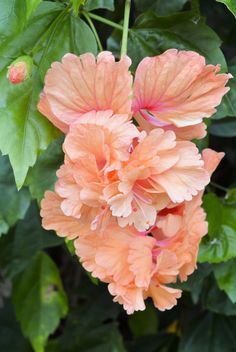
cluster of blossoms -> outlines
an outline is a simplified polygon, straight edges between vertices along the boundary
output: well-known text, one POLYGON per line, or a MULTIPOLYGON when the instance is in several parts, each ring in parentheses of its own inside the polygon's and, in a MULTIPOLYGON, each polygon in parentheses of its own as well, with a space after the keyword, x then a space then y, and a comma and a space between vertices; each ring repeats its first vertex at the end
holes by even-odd
POLYGON ((78 256, 85 269, 95 277, 108 284, 109 291, 128 313, 145 309, 144 299, 151 297, 156 307, 161 310, 170 309, 181 295, 181 291, 169 286, 179 278, 182 282, 194 271, 200 240, 207 232, 207 225, 201 203, 202 194, 223 155, 207 148, 200 154, 192 139, 202 139, 206 133, 202 118, 210 117, 228 89, 225 85, 231 76, 227 74, 219 74, 220 66, 206 65, 204 58, 195 52, 171 49, 156 57, 146 58, 138 65, 133 86, 129 69, 131 62, 126 55, 117 63, 110 52, 101 52, 96 59, 90 52, 79 57, 72 54, 65 55, 60 63, 54 62, 46 75, 44 91, 41 96, 38 108, 51 122, 66 134, 63 148, 65 155, 64 163, 58 171, 55 192, 47 191, 41 205, 41 214, 44 228, 55 230, 59 236, 64 236, 73 241, 78 256))

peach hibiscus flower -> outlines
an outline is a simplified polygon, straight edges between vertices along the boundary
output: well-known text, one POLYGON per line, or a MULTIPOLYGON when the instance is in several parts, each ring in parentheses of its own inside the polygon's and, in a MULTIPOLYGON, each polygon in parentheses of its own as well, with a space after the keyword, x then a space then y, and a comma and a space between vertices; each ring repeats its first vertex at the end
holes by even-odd
POLYGON ((166 129, 179 129, 180 139, 184 134, 185 139, 199 138, 203 138, 205 134, 205 127, 202 121, 203 118, 212 116, 216 111, 215 107, 219 105, 223 96, 228 92, 229 88, 225 86, 232 74, 219 74, 220 69, 220 65, 206 65, 205 58, 197 53, 192 51, 179 51, 175 49, 171 49, 158 56, 144 58, 140 63, 136 71, 134 86, 134 94, 132 106, 132 110, 135 117, 140 124, 144 124, 144 120, 148 121, 151 125, 163 127, 166 129), (187 127, 192 125, 192 128, 187 127))
POLYGON ((96 59, 90 52, 78 57, 72 54, 66 54, 62 59, 62 63, 54 62, 46 75, 44 89, 37 108, 58 128, 67 133, 71 124, 79 120, 84 113, 91 111, 112 110, 114 114, 126 114, 133 115, 142 127, 148 122, 145 129, 151 125, 173 130, 183 139, 203 138, 205 134, 205 126, 202 122, 203 117, 209 117, 216 111, 215 107, 219 105, 223 96, 230 89, 225 86, 231 75, 227 74, 219 74, 220 66, 206 65, 204 57, 193 51, 179 51, 171 49, 160 55, 143 59, 138 66, 134 80, 133 93, 133 99, 131 99, 132 91, 132 77, 129 71, 131 61, 126 55, 117 63, 111 53, 106 51, 100 53, 96 59))
POLYGON ((57 174, 59 178, 55 187, 56 192, 62 199, 61 208, 65 215, 75 217, 84 222, 82 215, 84 207, 94 209, 95 218, 90 220, 90 228, 96 228, 97 222, 107 211, 111 211, 113 216, 118 218, 119 226, 134 225, 138 231, 144 231, 150 228, 156 221, 157 210, 163 209, 171 202, 180 203, 186 200, 191 200, 193 196, 203 189, 209 181, 209 176, 204 167, 204 163, 195 145, 191 142, 177 141, 174 132, 157 129, 151 131, 149 135, 141 134, 133 124, 128 119, 127 115, 111 115, 111 111, 104 112, 93 112, 83 115, 78 123, 72 125, 70 131, 67 135, 63 147, 66 155, 65 162, 57 174))
POLYGON ((91 231, 77 238, 74 243, 76 249, 76 253, 85 269, 91 272, 93 276, 107 283, 109 291, 115 297, 114 301, 123 305, 128 314, 132 314, 135 310, 145 310, 145 298, 151 297, 156 308, 160 310, 171 309, 176 303, 181 294, 180 290, 169 287, 169 284, 176 282, 178 275, 181 281, 186 279, 188 275, 192 273, 196 266, 196 259, 200 240, 207 232, 207 224, 205 220, 205 214, 201 207, 201 200, 199 195, 192 200, 166 212, 161 212, 155 227, 145 233, 139 232, 133 227, 128 226, 121 228, 114 221, 109 223, 102 231, 91 231))
MULTIPOLYGON (((190 274, 195 270, 198 250, 201 239, 207 232, 207 223, 205 219, 205 213, 201 207, 201 192, 190 201, 186 201, 179 205, 171 205, 158 213, 157 222, 153 228, 145 232, 139 232, 132 226, 120 228, 113 219, 102 231, 91 231, 77 238, 75 244, 76 252, 86 270, 90 271, 92 275, 107 283, 109 292, 116 297, 113 300, 123 305, 128 314, 132 314, 135 310, 145 310, 145 298, 151 297, 156 307, 160 310, 171 309, 176 303, 181 294, 180 290, 169 287, 168 284, 175 283, 178 276, 181 281, 185 281, 190 274)), ((207 148, 203 153, 208 171, 210 175, 218 165, 224 154, 215 152, 207 148)))
POLYGON ((133 123, 128 119, 128 115, 112 115, 112 111, 98 112, 93 111, 82 116, 79 123, 73 125, 73 128, 66 138, 63 147, 66 154, 64 163, 57 172, 58 180, 55 186, 56 194, 47 193, 42 205, 43 225, 49 229, 53 229, 57 232, 61 230, 55 225, 47 222, 48 217, 47 212, 47 203, 53 197, 60 200, 60 210, 69 218, 78 219, 84 229, 90 228, 96 228, 97 224, 108 211, 108 207, 104 198, 104 189, 118 180, 117 172, 121 167, 123 162, 127 161, 130 155, 129 151, 134 139, 139 137, 140 133, 133 123))
POLYGON ((131 110, 131 98, 132 77, 129 71, 131 60, 126 56, 122 58, 119 62, 115 62, 114 56, 109 52, 101 52, 96 59, 90 52, 77 57, 76 55, 68 53, 62 59, 62 63, 54 62, 46 75, 44 89, 39 102, 38 107, 39 111, 46 116, 53 124, 64 132, 68 132, 70 125, 78 120, 85 112, 108 110, 112 110, 114 114, 130 114, 131 110))
POLYGON ((155 223, 157 211, 166 207, 170 201, 176 203, 180 203, 186 200, 191 200, 193 196, 203 189, 209 181, 209 176, 204 167, 204 163, 196 147, 193 143, 186 141, 177 141, 174 132, 161 129, 154 129, 142 139, 137 144, 130 155, 130 159, 118 172, 119 182, 111 184, 105 191, 107 201, 110 206, 113 216, 117 216, 120 226, 133 225, 140 231, 145 231, 155 223))
POLYGON ((53 124, 67 134, 63 147, 65 154, 64 163, 58 171, 55 192, 47 191, 41 205, 41 213, 44 228, 55 230, 58 234, 74 241, 76 252, 83 266, 94 276, 107 283, 110 292, 129 314, 145 308, 145 299, 151 297, 156 307, 161 310, 171 309, 182 292, 168 286, 178 279, 184 280, 194 271, 200 241, 207 231, 204 212, 201 207, 201 197, 212 173, 223 155, 206 149, 201 156, 196 146, 190 140, 194 138, 202 138, 205 134, 204 117, 210 117, 228 89, 225 85, 231 76, 227 74, 218 74, 219 67, 205 64, 204 58, 196 53, 172 49, 157 57, 144 59, 139 65, 134 82, 132 99, 132 77, 129 72, 130 60, 126 55, 117 63, 110 52, 101 52, 96 60, 92 54, 77 56, 70 54, 64 56, 61 63, 54 63, 46 76, 44 90, 39 101, 39 109, 53 124), (139 122, 139 129, 131 122, 132 115, 139 122))
MULTIPOLYGON (((171 204, 166 208, 159 212, 156 224, 152 231, 153 236, 157 239, 159 245, 165 249, 173 248, 179 260, 180 265, 179 276, 181 281, 185 281, 188 275, 192 274, 196 267, 196 262, 199 246, 201 239, 207 232, 207 223, 205 220, 205 214, 202 208, 201 208, 203 191, 201 192, 189 202, 186 201, 179 205, 171 204)), ((224 153, 218 153, 210 149, 204 149, 202 155, 203 153, 204 166, 210 175, 214 172, 224 155, 224 153)))
POLYGON ((131 227, 120 228, 116 222, 112 221, 101 231, 92 231, 77 238, 74 243, 77 254, 85 269, 91 272, 93 276, 107 283, 109 291, 115 297, 114 301, 123 305, 128 314, 132 314, 135 310, 145 310, 145 305, 144 300, 148 297, 152 297, 155 305, 158 309, 163 310, 172 308, 177 303, 176 299, 180 297, 182 291, 165 286, 167 284, 175 281, 179 271, 177 256, 172 252, 168 250, 160 250, 156 245, 156 239, 138 232, 135 228, 131 227))
MULTIPOLYGON (((177 206, 172 202, 164 209, 158 212, 158 217, 154 227, 144 232, 140 232, 133 226, 120 227, 109 211, 102 214, 105 207, 91 206, 90 202, 94 203, 94 198, 89 198, 88 204, 81 205, 81 200, 78 196, 79 187, 73 174, 73 168, 70 164, 69 169, 66 164, 72 162, 68 159, 59 172, 59 180, 56 186, 56 192, 46 192, 42 205, 41 215, 43 219, 43 226, 47 229, 54 229, 61 235, 74 240, 76 251, 85 269, 91 272, 93 276, 107 283, 109 292, 116 297, 113 300, 123 305, 128 314, 145 309, 145 299, 151 297, 156 307, 160 310, 171 309, 177 302, 177 298, 181 297, 181 291, 167 286, 175 282, 178 276, 181 280, 185 280, 188 275, 192 273, 196 266, 196 258, 200 241, 207 231, 207 225, 204 212, 201 208, 201 192, 190 201, 185 201, 177 206), (96 218, 99 226, 90 227, 96 218), (101 212, 98 217, 97 209, 101 212)), ((203 155, 208 174, 212 173, 222 157, 222 153, 218 154, 210 150, 204 150, 203 155)), ((73 143, 81 143, 82 147, 81 156, 89 148, 80 134, 80 139, 73 143)), ((105 165, 109 168, 107 162, 95 163, 97 168, 105 165)), ((80 159, 80 147, 76 152, 76 164, 80 159)), ((87 131, 82 123, 77 126, 83 133, 87 131)), ((91 122, 90 113, 83 122, 91 122)), ((94 152, 92 142, 89 149, 94 152)), ((116 122, 121 120, 111 116, 116 122)), ((107 155, 112 155, 111 150, 107 155)), ((93 182, 88 178, 89 183, 93 182)))

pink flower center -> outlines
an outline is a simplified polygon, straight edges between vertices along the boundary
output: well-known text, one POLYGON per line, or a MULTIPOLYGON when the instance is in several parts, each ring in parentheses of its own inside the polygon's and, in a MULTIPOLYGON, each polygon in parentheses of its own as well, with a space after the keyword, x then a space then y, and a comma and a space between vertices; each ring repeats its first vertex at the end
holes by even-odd
MULTIPOLYGON (((155 126, 160 127, 171 125, 168 123, 166 123, 159 120, 154 116, 147 110, 143 109, 142 109, 139 111, 142 117, 150 123, 155 126)), ((159 110, 158 108, 158 111, 161 111, 161 109, 159 110)))

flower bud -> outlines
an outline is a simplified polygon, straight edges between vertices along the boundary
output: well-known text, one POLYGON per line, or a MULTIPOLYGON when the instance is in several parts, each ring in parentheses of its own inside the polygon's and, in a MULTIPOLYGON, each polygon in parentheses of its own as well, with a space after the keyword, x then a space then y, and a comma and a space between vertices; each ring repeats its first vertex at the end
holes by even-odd
POLYGON ((12 62, 8 69, 7 77, 9 81, 13 84, 18 84, 23 82, 29 78, 31 77, 33 65, 33 61, 31 57, 27 56, 21 56, 12 62))

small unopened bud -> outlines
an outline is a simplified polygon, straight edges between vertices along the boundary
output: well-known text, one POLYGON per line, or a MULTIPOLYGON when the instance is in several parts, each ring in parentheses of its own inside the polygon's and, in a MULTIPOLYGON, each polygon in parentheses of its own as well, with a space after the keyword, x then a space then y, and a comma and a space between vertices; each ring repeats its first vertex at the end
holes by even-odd
POLYGON ((27 56, 21 56, 12 62, 8 69, 7 77, 9 81, 13 84, 18 84, 23 82, 29 78, 31 77, 33 65, 33 61, 31 57, 27 56))

